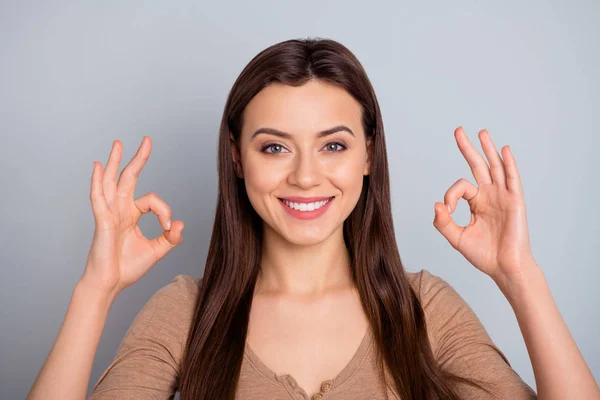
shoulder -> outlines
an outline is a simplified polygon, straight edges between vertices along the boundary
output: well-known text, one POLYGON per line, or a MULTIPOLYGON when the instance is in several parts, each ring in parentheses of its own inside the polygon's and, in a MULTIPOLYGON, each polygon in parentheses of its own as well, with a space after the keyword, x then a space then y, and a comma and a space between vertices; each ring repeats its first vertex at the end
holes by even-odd
POLYGON ((180 274, 175 276, 171 281, 155 292, 138 313, 128 330, 119 347, 113 360, 101 375, 93 389, 92 399, 123 398, 171 398, 177 386, 181 362, 195 310, 196 299, 198 295, 200 278, 180 274))
POLYGON ((203 278, 195 278, 189 275, 183 274, 178 274, 172 278, 171 282, 159 289, 155 295, 162 297, 167 297, 179 302, 186 303, 191 301, 195 302, 197 296, 199 291, 199 285, 202 279, 203 278))
POLYGON ((406 276, 418 297, 424 311, 428 317, 435 317, 460 309, 465 309, 470 312, 470 308, 463 298, 459 294, 448 282, 439 276, 432 273, 426 269, 422 269, 417 272, 406 272, 406 276))
POLYGON ((489 339, 479 319, 469 305, 451 285, 443 279, 423 268, 423 270, 413 273, 407 273, 407 277, 413 286, 419 300, 424 313, 428 333, 434 353, 441 347, 454 345, 461 342, 466 338, 470 340, 474 338, 481 341, 489 339))
POLYGON ((432 273, 426 269, 422 269, 417 272, 406 271, 405 274, 410 284, 420 298, 423 295, 427 295, 431 290, 433 288, 451 287, 445 280, 438 276, 432 273))
POLYGON ((154 337, 168 338, 187 331, 191 325, 195 309, 196 301, 199 291, 199 285, 202 278, 196 278, 184 274, 180 274, 173 277, 171 281, 156 291, 140 311, 137 316, 135 321, 131 326, 128 333, 134 336, 149 338, 154 337), (174 335, 166 335, 171 332, 174 335))
MULTIPOLYGON (((435 359, 443 369, 460 376, 467 376, 482 383, 488 383, 494 387, 494 391, 503 399, 536 399, 535 393, 512 368, 508 358, 493 341, 480 320, 466 301, 450 284, 440 277, 424 269, 418 272, 407 272, 406 275, 418 296, 425 316, 427 333, 435 359)), ((461 398, 489 398, 488 395, 465 384, 459 384, 461 398)))

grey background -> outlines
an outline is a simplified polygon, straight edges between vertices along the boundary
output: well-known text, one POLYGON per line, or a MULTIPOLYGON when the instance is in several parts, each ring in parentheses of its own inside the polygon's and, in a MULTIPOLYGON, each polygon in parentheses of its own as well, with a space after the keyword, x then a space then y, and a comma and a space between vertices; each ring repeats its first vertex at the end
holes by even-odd
MULTIPOLYGON (((1 184, 0 389, 1 398, 24 398, 55 340, 75 285, 83 270, 94 228, 88 191, 94 159, 105 164, 114 138, 124 142, 123 168, 147 134, 153 139, 153 152, 140 178, 135 197, 154 190, 171 205, 175 218, 186 222, 184 243, 151 269, 141 281, 121 293, 110 312, 94 364, 90 389, 111 360, 131 321, 152 294, 178 274, 201 276, 212 227, 216 197, 216 149, 218 128, 226 97, 236 77, 255 54, 278 41, 302 37, 326 37, 340 41, 355 53, 370 75, 382 108, 391 167, 393 211, 401 256, 407 271, 427 270, 444 278, 465 298, 521 377, 535 389, 534 376, 521 333, 511 307, 493 281, 469 264, 433 227, 433 205, 460 176, 475 181, 453 138, 453 130, 461 124, 483 155, 476 132, 487 127, 498 148, 509 143, 515 155, 523 181, 534 257, 543 269, 559 309, 596 379, 600 378, 599 266, 598 169, 599 51, 599 2, 496 2, 483 5, 468 1, 422 3, 406 2, 276 2, 222 3, 137 1, 69 2, 1 1, 0 6, 0 180, 1 184)), ((143 233, 153 237, 161 232, 154 214, 141 219, 143 233)), ((469 222, 468 206, 462 200, 454 217, 462 226, 469 222)))

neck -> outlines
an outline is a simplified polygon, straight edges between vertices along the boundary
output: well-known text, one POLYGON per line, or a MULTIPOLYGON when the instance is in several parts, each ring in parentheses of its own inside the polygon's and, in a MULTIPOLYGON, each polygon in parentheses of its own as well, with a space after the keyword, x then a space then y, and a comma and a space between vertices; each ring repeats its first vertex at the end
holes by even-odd
POLYGON ((265 225, 263 240, 261 267, 257 282, 257 292, 273 294, 316 295, 335 289, 354 286, 351 271, 349 254, 343 238, 343 226, 322 242, 312 245, 298 245, 291 243, 269 227, 265 225))

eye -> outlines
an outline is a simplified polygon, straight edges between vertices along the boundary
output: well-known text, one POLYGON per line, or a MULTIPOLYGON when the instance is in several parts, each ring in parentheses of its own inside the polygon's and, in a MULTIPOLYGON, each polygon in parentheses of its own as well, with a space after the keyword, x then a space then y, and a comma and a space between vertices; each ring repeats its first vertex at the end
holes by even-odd
POLYGON ((274 143, 275 144, 271 144, 264 146, 261 150, 261 152, 273 154, 277 154, 282 152, 284 148, 282 145, 274 143), (273 151, 268 151, 266 150, 270 149, 273 151))
POLYGON ((339 152, 347 149, 347 146, 342 143, 338 142, 330 142, 324 146, 328 151, 335 152, 339 152))

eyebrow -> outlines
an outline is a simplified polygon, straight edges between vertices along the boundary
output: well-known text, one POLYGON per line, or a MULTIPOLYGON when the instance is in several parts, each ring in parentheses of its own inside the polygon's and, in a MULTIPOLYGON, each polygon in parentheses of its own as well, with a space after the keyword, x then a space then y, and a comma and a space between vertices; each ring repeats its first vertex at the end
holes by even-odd
MULTIPOLYGON (((271 134, 279 137, 291 139, 292 135, 291 134, 272 128, 264 127, 256 130, 253 134, 250 140, 254 139, 257 135, 262 133, 271 134)), ((351 129, 344 125, 339 125, 332 128, 318 132, 316 135, 317 139, 340 131, 345 131, 349 133, 353 136, 355 136, 351 129)))

